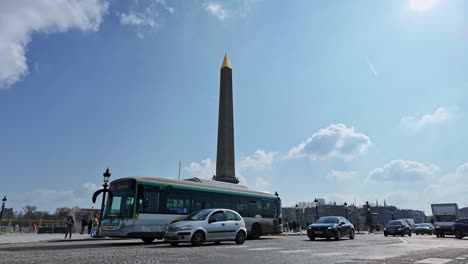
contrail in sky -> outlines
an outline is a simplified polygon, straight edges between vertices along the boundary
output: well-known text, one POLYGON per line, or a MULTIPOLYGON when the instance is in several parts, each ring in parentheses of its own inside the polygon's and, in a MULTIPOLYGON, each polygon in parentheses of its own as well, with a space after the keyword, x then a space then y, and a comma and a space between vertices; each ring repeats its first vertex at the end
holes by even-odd
POLYGON ((377 71, 375 69, 369 59, 367 57, 367 62, 373 73, 376 78, 378 75, 377 71))

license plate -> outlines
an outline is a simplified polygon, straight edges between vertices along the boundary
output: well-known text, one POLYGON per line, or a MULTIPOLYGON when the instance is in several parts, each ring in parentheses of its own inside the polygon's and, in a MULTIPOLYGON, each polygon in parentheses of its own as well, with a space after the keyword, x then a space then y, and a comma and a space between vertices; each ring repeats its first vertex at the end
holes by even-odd
POLYGON ((323 234, 323 232, 321 231, 315 231, 314 234, 323 234))
POLYGON ((166 236, 166 239, 169 240, 176 240, 179 238, 176 236, 166 236))

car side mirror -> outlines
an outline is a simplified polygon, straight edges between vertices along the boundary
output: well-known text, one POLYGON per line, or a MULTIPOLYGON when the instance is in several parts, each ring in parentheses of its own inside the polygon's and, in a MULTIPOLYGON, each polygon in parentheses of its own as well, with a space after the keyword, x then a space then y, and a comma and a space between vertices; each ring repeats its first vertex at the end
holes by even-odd
POLYGON ((341 227, 341 225, 345 225, 345 222, 341 222, 340 225, 341 227))

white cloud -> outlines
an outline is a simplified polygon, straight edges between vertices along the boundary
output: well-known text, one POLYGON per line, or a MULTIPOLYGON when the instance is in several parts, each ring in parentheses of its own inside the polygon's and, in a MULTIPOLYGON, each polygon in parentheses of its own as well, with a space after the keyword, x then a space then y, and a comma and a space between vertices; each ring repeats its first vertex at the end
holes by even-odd
POLYGON ((330 124, 328 127, 321 129, 304 142, 293 148, 289 151, 286 158, 290 158, 308 156, 309 158, 314 160, 319 159, 324 159, 334 157, 342 158, 348 160, 355 158, 358 155, 365 153, 372 144, 370 138, 364 134, 355 132, 354 127, 348 127, 343 124, 330 124))
POLYGON ((246 17, 250 15, 253 10, 255 5, 260 0, 243 0, 229 1, 209 0, 205 0, 201 5, 204 10, 209 14, 215 17, 220 21, 224 21, 230 18, 237 17, 246 17))
POLYGON ((459 179, 461 179, 465 180, 466 183, 468 183, 468 163, 466 163, 460 166, 456 169, 456 174, 459 179))
POLYGON ((50 212, 54 212, 56 208, 63 207, 67 207, 71 208, 76 206, 84 208, 90 208, 93 206, 101 206, 99 205, 94 205, 91 200, 92 200, 92 193, 80 191, 72 190, 39 189, 31 190, 24 193, 18 193, 17 195, 13 196, 11 200, 9 200, 9 205, 16 210, 16 209, 24 207, 26 205, 33 205, 37 207, 37 209, 42 211, 45 210, 50 212))
POLYGON ((212 179, 213 175, 215 175, 215 173, 216 169, 214 164, 212 164, 211 160, 212 159, 208 158, 206 159, 201 161, 201 163, 193 162, 190 163, 188 167, 184 167, 184 170, 188 172, 190 177, 197 177, 203 179, 212 179))
POLYGON ((103 19, 103 16, 107 13, 108 3, 104 0, 88 0, 84 1, 76 0, 37 0, 33 1, 0 1, 0 88, 8 88, 29 73, 25 51, 33 33, 45 33, 64 32, 73 29, 77 29, 83 31, 97 31, 103 19))
MULTIPOLYGON (((238 179, 240 184, 247 185, 247 180, 244 174, 250 170, 255 169, 263 169, 271 167, 275 153, 273 152, 267 152, 263 150, 258 150, 250 156, 242 156, 238 165, 235 174, 238 179)), ((188 174, 189 176, 183 178, 196 177, 209 180, 212 179, 216 172, 216 164, 212 163, 211 159, 207 158, 199 163, 197 162, 192 162, 187 166, 183 168, 188 174)), ((255 184, 260 184, 263 188, 270 183, 264 179, 258 177, 255 184)))
POLYGON ((433 113, 429 114, 425 114, 419 117, 415 116, 406 116, 401 119, 401 125, 407 128, 415 130, 419 130, 431 126, 440 125, 446 123, 454 118, 457 111, 457 107, 449 109, 442 107, 438 107, 433 113))
POLYGON ((147 29, 155 30, 160 24, 160 17, 162 12, 166 11, 172 14, 174 12, 174 8, 168 5, 165 0, 149 0, 141 2, 137 1, 130 7, 128 12, 118 14, 120 21, 120 25, 130 26, 134 26, 137 30, 137 34, 138 38, 143 39, 144 37, 143 31, 147 29))
POLYGON ((440 170, 440 168, 434 165, 427 165, 416 161, 402 160, 394 160, 387 164, 382 168, 377 168, 370 172, 368 179, 370 180, 382 182, 406 183, 411 182, 422 182, 433 179, 440 170))
POLYGON ((156 17, 158 16, 155 14, 150 14, 135 12, 131 12, 127 14, 123 12, 120 16, 120 22, 123 26, 124 25, 147 26, 153 28, 157 26, 156 17))
POLYGON ((166 1, 164 0, 155 0, 155 2, 162 6, 164 9, 171 13, 173 13, 174 12, 174 8, 168 5, 166 1))
POLYGON ((258 150, 252 155, 247 157, 243 156, 240 159, 240 170, 245 170, 253 168, 254 169, 264 168, 271 167, 275 153, 273 152, 266 152, 263 150, 258 150))
POLYGON ((257 189, 265 188, 269 186, 269 182, 261 177, 258 177, 256 180, 255 185, 257 189))
POLYGON ((228 12, 224 6, 219 3, 210 1, 204 3, 204 7, 205 11, 206 11, 217 18, 218 19, 222 21, 223 20, 228 16, 228 12))
POLYGON ((91 192, 95 192, 98 188, 96 184, 88 182, 86 182, 82 184, 82 188, 83 188, 88 191, 91 192))
POLYGON ((409 8, 412 10, 421 12, 426 11, 427 11, 433 8, 438 4, 439 0, 409 0, 409 8))
POLYGON ((326 178, 333 181, 345 181, 352 180, 356 173, 357 172, 351 171, 342 171, 332 170, 327 174, 326 178))

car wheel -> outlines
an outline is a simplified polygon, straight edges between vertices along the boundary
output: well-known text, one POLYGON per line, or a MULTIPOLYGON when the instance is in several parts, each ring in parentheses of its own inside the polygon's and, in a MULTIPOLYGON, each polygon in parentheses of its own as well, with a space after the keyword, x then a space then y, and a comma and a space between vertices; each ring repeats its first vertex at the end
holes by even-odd
POLYGON ((250 238, 253 239, 259 239, 261 234, 261 229, 258 223, 254 223, 256 224, 253 224, 251 231, 250 238))
POLYGON ((335 240, 341 240, 341 231, 339 230, 338 229, 335 237, 335 240))
POLYGON ((416 232, 415 234, 418 235, 420 234, 416 232))
POLYGON ((235 243, 240 245, 244 243, 246 238, 246 234, 242 231, 239 231, 237 235, 236 234, 235 243))
POLYGON ((356 238, 355 237, 355 231, 353 228, 350 232, 349 238, 352 239, 356 238))
POLYGON ((384 236, 387 237, 389 235, 386 233, 384 233, 384 236))
POLYGON ((412 232, 410 231, 408 235, 409 236, 411 237, 412 236, 412 232))
POLYGON ((456 232, 455 230, 455 237, 458 239, 462 239, 463 237, 461 231, 457 230, 456 232))
POLYGON ((202 231, 198 231, 194 233, 192 237, 191 242, 193 246, 201 246, 203 243, 205 239, 205 236, 203 232, 202 231))
POLYGON ((395 234, 393 234, 393 237, 395 237, 395 234))
POLYGON ((146 243, 150 243, 154 241, 156 239, 154 238, 142 238, 142 242, 143 241, 146 243))
POLYGON ((171 242, 170 245, 174 247, 178 245, 178 243, 176 242, 171 242))
POLYGON ((315 236, 309 236, 309 239, 313 241, 315 240, 315 236))

